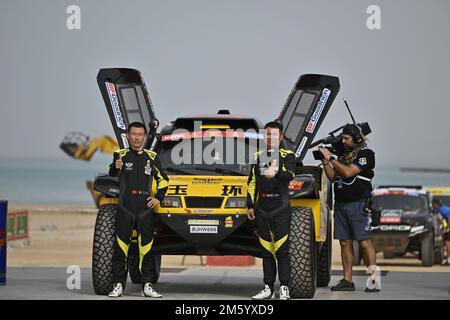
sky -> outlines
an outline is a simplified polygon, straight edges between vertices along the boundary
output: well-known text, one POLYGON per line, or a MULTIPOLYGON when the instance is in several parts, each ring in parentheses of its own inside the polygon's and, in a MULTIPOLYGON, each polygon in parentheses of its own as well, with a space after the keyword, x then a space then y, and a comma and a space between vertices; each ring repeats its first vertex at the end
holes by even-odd
POLYGON ((449 134, 450 104, 450 18, 450 0, 421 1, 415 0, 320 0, 316 1, 232 0, 104 1, 0 0, 0 159, 63 159, 67 157, 58 147, 67 132, 80 131, 92 136, 114 134, 96 83, 96 74, 101 67, 127 67, 139 69, 144 77, 160 122, 164 124, 182 115, 212 113, 227 107, 232 113, 253 115, 264 122, 274 119, 279 113, 293 85, 301 74, 314 73, 334 75, 340 77, 341 89, 316 138, 350 121, 342 99, 347 98, 357 121, 368 121, 372 128, 369 145, 377 153, 377 165, 394 166, 450 168, 449 134), (69 30, 66 23, 70 15, 66 11, 71 4, 80 7, 80 29, 69 30), (379 6, 381 29, 369 30, 367 8, 374 4, 379 6))

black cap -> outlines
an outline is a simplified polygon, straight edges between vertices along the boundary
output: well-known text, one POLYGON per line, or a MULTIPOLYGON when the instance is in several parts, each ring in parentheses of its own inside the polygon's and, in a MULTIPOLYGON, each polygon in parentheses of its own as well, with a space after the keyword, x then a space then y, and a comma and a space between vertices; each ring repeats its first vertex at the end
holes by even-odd
POLYGON ((360 129, 356 124, 352 124, 348 123, 343 128, 342 133, 348 135, 352 136, 353 137, 359 134, 361 134, 361 130, 360 129))

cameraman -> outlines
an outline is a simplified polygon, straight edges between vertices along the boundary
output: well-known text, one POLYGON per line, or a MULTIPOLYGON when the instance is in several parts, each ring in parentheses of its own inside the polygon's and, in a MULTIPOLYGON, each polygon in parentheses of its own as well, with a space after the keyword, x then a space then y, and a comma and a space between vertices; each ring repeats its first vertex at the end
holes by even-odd
POLYGON ((367 148, 365 140, 358 125, 354 124, 348 124, 343 127, 341 136, 344 149, 343 155, 336 160, 327 148, 319 148, 323 156, 322 162, 326 175, 334 185, 335 198, 334 213, 334 238, 339 240, 341 248, 341 256, 344 273, 344 278, 336 285, 331 287, 331 291, 355 291, 355 286, 352 280, 353 252, 353 240, 357 240, 363 252, 364 260, 367 264, 370 277, 365 292, 379 292, 375 285, 376 281, 376 254, 371 239, 371 219, 365 208, 372 191, 371 180, 374 176, 375 158, 374 152, 367 148))

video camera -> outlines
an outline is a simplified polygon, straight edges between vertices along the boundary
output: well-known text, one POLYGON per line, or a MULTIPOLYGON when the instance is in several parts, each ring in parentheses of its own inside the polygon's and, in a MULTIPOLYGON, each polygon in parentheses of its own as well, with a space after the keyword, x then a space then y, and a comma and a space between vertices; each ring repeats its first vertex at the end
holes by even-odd
MULTIPOLYGON (((330 132, 328 136, 315 142, 310 145, 310 149, 315 147, 321 144, 326 145, 325 148, 329 150, 333 154, 339 157, 345 153, 346 149, 342 142, 342 133, 335 135, 337 132, 345 127, 344 125, 330 132)), ((353 123, 357 125, 362 136, 366 136, 372 132, 368 122, 356 123, 356 122, 351 112, 346 100, 344 98, 344 102, 350 115, 352 119, 353 123)), ((315 160, 321 160, 324 158, 322 152, 316 150, 312 152, 315 160)))

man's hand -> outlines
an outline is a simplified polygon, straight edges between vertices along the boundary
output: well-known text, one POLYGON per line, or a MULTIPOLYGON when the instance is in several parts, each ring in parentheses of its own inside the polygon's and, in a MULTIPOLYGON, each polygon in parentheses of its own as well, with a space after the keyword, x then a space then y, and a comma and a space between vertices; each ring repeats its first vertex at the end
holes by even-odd
POLYGON ((121 170, 123 166, 122 156, 119 156, 119 160, 118 158, 115 162, 115 167, 117 170, 121 170))
POLYGON ((153 209, 155 206, 160 204, 160 201, 156 198, 150 196, 145 200, 150 201, 147 204, 148 207, 153 209))
POLYGON ((325 160, 328 161, 329 161, 332 155, 330 151, 326 148, 319 148, 319 150, 323 155, 325 160))
POLYGON ((247 214, 248 219, 252 221, 253 220, 256 218, 254 213, 254 209, 253 208, 249 208, 251 209, 248 209, 247 214))
POLYGON ((264 175, 267 179, 271 179, 275 177, 276 173, 275 168, 274 166, 270 166, 269 168, 264 171, 264 175))

